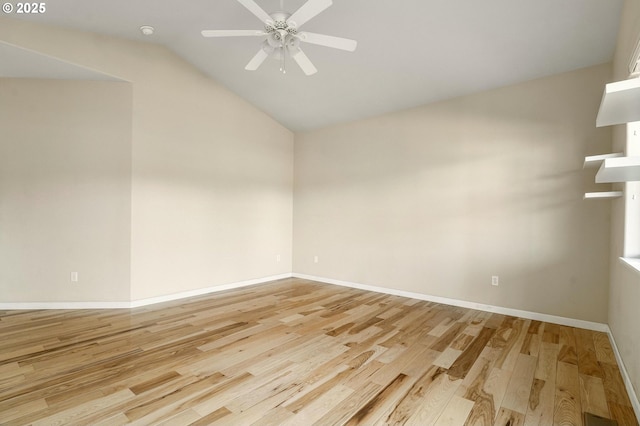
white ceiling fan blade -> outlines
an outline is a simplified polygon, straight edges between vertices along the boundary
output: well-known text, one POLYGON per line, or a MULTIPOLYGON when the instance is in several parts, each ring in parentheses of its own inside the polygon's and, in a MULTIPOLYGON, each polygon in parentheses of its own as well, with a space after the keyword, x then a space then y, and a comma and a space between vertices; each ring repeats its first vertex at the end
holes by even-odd
POLYGON ((332 0, 309 0, 304 4, 295 12, 287 19, 287 23, 291 26, 299 28, 305 23, 332 5, 332 0))
POLYGON ((343 38, 320 34, 306 32, 298 33, 300 39, 305 42, 309 43, 343 50, 352 52, 356 49, 357 45, 357 41, 349 39, 343 38))
POLYGON ((264 61, 269 55, 261 48, 258 52, 249 62, 245 67, 246 70, 254 71, 258 69, 258 68, 264 61))
POLYGON ((318 71, 309 59, 300 48, 296 48, 289 50, 291 56, 296 62, 307 76, 314 74, 318 71))
POLYGON ((265 24, 269 21, 269 23, 273 19, 257 4, 252 0, 236 0, 240 3, 252 13, 265 24))
POLYGON ((256 30, 204 30, 200 33, 205 37, 218 37, 239 36, 262 36, 266 34, 264 31, 256 30))

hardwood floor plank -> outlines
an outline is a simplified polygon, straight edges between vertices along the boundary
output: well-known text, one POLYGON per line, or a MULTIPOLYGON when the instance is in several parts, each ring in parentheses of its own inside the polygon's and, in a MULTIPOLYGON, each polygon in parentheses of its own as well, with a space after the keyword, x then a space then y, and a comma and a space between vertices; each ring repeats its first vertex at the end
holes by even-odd
POLYGON ((34 370, 33 366, 29 365, 22 366, 19 362, 13 362, 11 363, 7 363, 3 365, 0 365, 0 380, 3 380, 15 377, 16 376, 22 376, 25 374, 32 373, 34 370))
POLYGON ((615 419, 622 425, 637 425, 607 334, 412 299, 293 278, 134 309, 0 311, 0 416, 0 424, 15 425, 42 424, 124 425, 175 424, 312 425, 354 424, 483 425, 525 425, 580 424, 584 410, 615 419))
POLYGON ((344 381, 344 378, 349 376, 352 371, 346 366, 341 366, 341 369, 334 370, 330 372, 326 376, 319 378, 317 376, 312 379, 307 379, 304 383, 299 386, 299 389, 295 396, 287 400, 283 407, 296 414, 301 411, 331 389, 344 381))
MULTIPOLYGON (((282 422, 294 416, 292 412, 282 407, 283 403, 298 391, 298 387, 294 383, 283 380, 279 380, 270 384, 276 386, 269 392, 261 391, 262 398, 255 397, 248 400, 245 397, 241 402, 236 399, 224 407, 229 409, 233 412, 212 424, 230 425, 228 424, 247 425, 261 421, 268 415, 269 421, 262 421, 263 424, 274 424, 275 421, 282 422)), ((288 375, 281 377, 285 380, 288 375)))
POLYGON ((400 374, 395 378, 386 386, 381 388, 380 391, 351 417, 347 421, 345 425, 349 426, 363 424, 374 424, 379 420, 387 417, 396 405, 398 400, 406 393, 416 380, 404 374, 400 374))
POLYGON ((40 412, 48 408, 48 405, 44 399, 34 399, 34 400, 18 405, 9 408, 3 409, 0 413, 0 422, 4 423, 6 422, 10 422, 17 419, 36 412, 40 412))
POLYGON ((504 399, 510 378, 510 373, 504 370, 496 368, 493 368, 483 388, 486 393, 492 396, 494 404, 494 413, 498 412, 504 399))
POLYGON ((528 329, 521 349, 521 353, 527 355, 538 356, 544 328, 544 323, 537 321, 532 321, 528 329))
POLYGON ((25 375, 17 375, 9 377, 2 379, 0 379, 0 388, 8 388, 19 385, 19 384, 23 383, 27 380, 26 379, 25 375))
MULTIPOLYGON (((107 409, 112 406, 133 396, 132 392, 127 389, 122 390, 122 391, 94 400, 81 404, 55 414, 33 422, 32 426, 42 426, 54 424, 67 424, 80 423, 91 424, 91 421, 87 419, 97 411, 101 411, 107 409)), ((103 416, 108 418, 108 415, 103 416)))
MULTIPOLYGON (((323 337, 311 338, 313 336, 303 336, 295 337, 286 341, 261 353, 255 353, 254 356, 244 357, 243 360, 225 368, 220 368, 221 373, 229 377, 239 374, 246 371, 257 376, 261 374, 265 371, 270 371, 277 367, 293 362, 299 358, 299 354, 304 346, 308 344, 310 348, 319 345, 327 344, 327 340, 323 337)), ((327 345, 328 349, 325 354, 339 354, 345 352, 347 349, 338 345, 327 345)))
POLYGON ((456 322, 448 325, 441 325, 439 330, 431 330, 429 333, 430 335, 439 337, 432 347, 432 349, 440 352, 444 352, 465 327, 465 324, 460 322, 456 322))
POLYGON ((163 426, 186 425, 190 425, 200 420, 202 418, 197 413, 191 410, 186 410, 178 413, 170 417, 166 420, 158 424, 158 426, 163 426))
POLYGON ((576 346, 576 340, 574 332, 575 328, 564 326, 558 326, 559 330, 559 337, 560 351, 558 356, 558 360, 569 364, 578 365, 578 362, 576 346))
POLYGON ((544 426, 553 424, 555 399, 555 376, 549 381, 542 380, 536 378, 533 382, 527 411, 524 422, 524 426, 544 426))
MULTIPOLYGON (((263 413, 262 417, 253 423, 251 423, 251 426, 279 426, 283 424, 290 419, 293 415, 291 412, 281 407, 277 407, 266 413, 263 413)), ((220 423, 224 425, 224 422, 220 423)))
POLYGON ((463 351, 450 348, 446 348, 444 352, 442 352, 440 356, 432 363, 435 365, 447 369, 449 369, 457 359, 463 352, 463 351))
POLYGON ((504 322, 506 318, 506 316, 501 314, 493 313, 492 313, 487 320, 484 326, 484 327, 489 328, 495 329, 497 330, 504 322))
POLYGON ((508 409, 504 408, 500 410, 500 411, 495 422, 495 426, 522 426, 524 423, 524 417, 521 413, 512 411, 508 409))
MULTIPOLYGON (((445 374, 443 369, 432 365, 427 372, 421 377, 416 382, 409 391, 396 405, 394 409, 384 421, 385 424, 405 424, 418 407, 423 404, 432 402, 427 400, 426 396, 428 391, 434 383, 444 378, 445 374)), ((438 417, 433 416, 434 420, 438 417)))
POLYGON ((557 370, 557 364, 560 350, 559 345, 555 343, 543 342, 541 345, 535 373, 535 378, 542 380, 548 383, 555 383, 557 370))
POLYGON ((463 334, 459 334, 456 338, 451 344, 450 347, 457 350, 464 351, 474 339, 477 335, 475 335, 465 334, 463 331, 463 334))
POLYGON ((582 414, 580 398, 580 387, 578 367, 575 365, 559 361, 557 367, 555 404, 554 419, 553 425, 574 425, 578 426, 582 425, 582 414))
POLYGON ((527 411, 528 403, 529 403, 536 366, 537 361, 535 357, 521 353, 519 355, 503 400, 501 406, 515 412, 525 415, 527 411))
POLYGON ((221 408, 212 412, 205 416, 201 417, 198 421, 195 421, 189 425, 192 426, 208 426, 215 423, 220 420, 226 421, 227 416, 231 414, 231 411, 222 406, 221 408))
MULTIPOLYGON (((294 378, 297 374, 290 369, 286 369, 267 376, 265 381, 260 381, 256 380, 252 382, 252 388, 250 392, 246 392, 225 403, 225 407, 234 413, 242 413, 275 395, 285 393, 286 395, 279 403, 289 399, 294 394, 299 392, 301 385, 295 384, 294 378)), ((274 408, 278 403, 268 409, 274 408)), ((243 423, 250 423, 253 421, 247 421, 243 423)), ((327 386, 326 390, 331 388, 327 386)), ((323 394, 320 391, 319 395, 323 394)))
POLYGON ((449 402, 437 420, 434 426, 459 426, 465 424, 466 421, 474 405, 474 402, 454 395, 449 402))
POLYGON ((12 362, 21 361, 25 356, 30 355, 38 354, 45 351, 44 345, 29 345, 31 346, 15 349, 9 350, 0 353, 0 362, 12 362))
POLYGON ((429 353, 433 353, 430 349, 424 346, 416 344, 410 347, 391 362, 384 365, 371 376, 370 381, 385 386, 393 380, 409 366, 417 362, 429 353))
POLYGON ((576 338, 576 350, 578 361, 579 372, 580 374, 594 377, 603 378, 604 374, 598 362, 594 344, 593 332, 586 330, 576 329, 574 329, 574 334, 576 338))
POLYGON ((346 380, 345 385, 350 387, 353 389, 358 389, 362 387, 367 383, 372 381, 372 377, 382 368, 388 364, 380 362, 377 360, 373 360, 373 361, 364 366, 356 371, 350 378, 346 380))
POLYGON ((466 375, 479 356, 482 351, 494 334, 495 330, 488 328, 483 328, 482 330, 476 338, 461 355, 457 358, 453 364, 448 370, 448 374, 452 377, 460 379, 464 379, 466 375))
POLYGON ((300 411, 282 423, 282 426, 310 425, 315 423, 352 394, 354 393, 353 389, 343 385, 339 385, 334 387, 300 411))
POLYGON ((355 416, 361 409, 363 407, 381 393, 382 386, 372 382, 368 382, 361 389, 355 389, 355 392, 347 397, 342 402, 338 404, 329 412, 322 417, 317 422, 318 425, 342 425, 355 416))
POLYGON ((632 407, 624 405, 619 404, 614 402, 609 402, 609 406, 611 413, 612 419, 616 420, 619 425, 630 426, 637 426, 638 422, 636 418, 632 407))
POLYGON ((601 417, 610 418, 610 415, 606 398, 603 381, 597 377, 589 376, 584 374, 580 374, 580 390, 582 411, 594 414, 601 417))
POLYGON ((196 378, 184 378, 189 379, 180 384, 176 383, 177 389, 173 390, 169 393, 159 393, 154 395, 155 397, 144 403, 125 411, 125 415, 132 421, 141 420, 142 423, 147 423, 156 422, 166 417, 166 413, 172 412, 173 407, 189 399, 195 398, 220 382, 221 380, 217 375, 213 375, 201 380, 193 380, 196 378))
POLYGON ((252 382, 256 377, 248 373, 245 373, 238 376, 234 377, 222 382, 216 386, 211 387, 208 391, 193 401, 194 405, 192 409, 205 418, 220 409, 224 408, 225 403, 232 400, 237 397, 245 394, 247 390, 253 388, 252 382))
POLYGON ((123 413, 119 413, 112 416, 98 421, 91 426, 122 426, 128 424, 128 418, 123 413))
POLYGON ((143 393, 154 389, 178 378, 182 377, 180 374, 174 371, 169 371, 169 372, 159 375, 150 380, 144 382, 130 387, 129 388, 136 396, 143 393))
POLYGON ((507 339, 501 355, 496 362, 496 367, 508 371, 513 371, 516 364, 525 340, 528 334, 527 331, 531 321, 517 318, 514 318, 509 320, 511 333, 507 339))
POLYGON ((597 361, 607 363, 612 365, 616 365, 617 363, 614 352, 612 348, 611 343, 607 334, 602 332, 592 332, 597 361))
MULTIPOLYGON (((492 425, 496 415, 496 408, 501 402, 494 403, 494 395, 487 391, 486 386, 488 384, 493 365, 495 362, 495 357, 481 355, 476 362, 463 382, 456 394, 474 403, 469 412, 465 424, 470 425, 492 425)), ((483 353, 487 351, 486 347, 483 353)))
POLYGON ((413 411, 407 420, 406 425, 419 425, 434 424, 445 408, 449 401, 453 396, 458 388, 461 384, 462 380, 451 377, 442 371, 439 375, 437 369, 435 374, 429 378, 431 382, 429 386, 425 388, 415 388, 411 390, 419 397, 420 404, 414 407, 413 411))
POLYGON ((442 349, 443 350, 451 343, 459 331, 464 328, 464 323, 458 322, 453 318, 446 312, 443 312, 442 320, 431 329, 428 333, 433 336, 441 338, 443 340, 442 349))
POLYGON ((607 363, 601 363, 600 365, 604 374, 603 383, 605 390, 606 397, 608 402, 612 402, 624 406, 631 406, 622 377, 618 368, 617 367, 607 363))
POLYGON ((431 366, 435 366, 435 361, 440 355, 440 353, 431 349, 427 349, 419 355, 415 362, 408 363, 402 368, 401 373, 405 374, 412 377, 421 377, 431 366))
POLYGON ((462 332, 463 334, 467 334, 473 336, 478 336, 491 316, 491 314, 487 312, 477 311, 471 310, 467 310, 462 318, 457 321, 462 322, 468 324, 462 332))

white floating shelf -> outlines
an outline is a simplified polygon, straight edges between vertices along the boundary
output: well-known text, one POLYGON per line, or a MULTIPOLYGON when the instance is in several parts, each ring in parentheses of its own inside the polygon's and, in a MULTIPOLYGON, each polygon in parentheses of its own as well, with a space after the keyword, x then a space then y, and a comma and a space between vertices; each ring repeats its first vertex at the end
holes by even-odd
POLYGON ((596 175, 595 182, 598 183, 610 183, 619 182, 640 181, 640 157, 618 157, 605 159, 596 175))
POLYGON ((624 194, 623 193, 622 191, 610 191, 606 192, 595 192, 585 193, 583 198, 586 199, 595 199, 616 198, 620 197, 624 194))
POLYGON ((583 168, 594 167, 600 166, 601 162, 609 158, 615 158, 625 156, 621 151, 617 153, 603 154, 599 155, 589 156, 585 157, 583 168))
POLYGON ((640 78, 633 78, 631 79, 607 84, 602 99, 596 121, 596 127, 600 127, 638 121, 640 121, 640 78))

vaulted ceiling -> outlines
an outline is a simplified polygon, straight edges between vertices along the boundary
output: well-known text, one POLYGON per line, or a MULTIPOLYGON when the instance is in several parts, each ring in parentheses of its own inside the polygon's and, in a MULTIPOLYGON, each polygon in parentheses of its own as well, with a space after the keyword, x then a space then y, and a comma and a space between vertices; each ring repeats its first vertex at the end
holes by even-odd
MULTIPOLYGON (((262 23, 236 0, 153 1, 149 0, 50 0, 44 14, 20 15, 13 13, 5 16, 165 45, 206 74, 266 112, 291 130, 300 131, 371 116, 607 62, 613 58, 623 0, 483 0, 335 0, 333 5, 303 26, 304 30, 358 40, 358 47, 353 53, 307 44, 302 47, 319 72, 308 77, 291 61, 287 74, 280 73, 278 62, 269 59, 256 71, 245 71, 244 67, 257 51, 261 40, 255 37, 203 38, 200 33, 202 29, 262 29, 262 23), (139 29, 143 24, 155 27, 154 36, 143 36, 139 29)), ((60 78, 65 74, 64 66, 53 59, 35 58, 27 52, 19 52, 5 47, 0 49, 0 75, 44 76, 49 70, 51 77, 60 78)), ((281 0, 255 0, 268 13, 280 10, 281 0)), ((305 0, 283 0, 285 11, 294 12, 305 0)), ((92 78, 79 72, 78 78, 92 78)), ((78 70, 67 70, 70 76, 78 70)))

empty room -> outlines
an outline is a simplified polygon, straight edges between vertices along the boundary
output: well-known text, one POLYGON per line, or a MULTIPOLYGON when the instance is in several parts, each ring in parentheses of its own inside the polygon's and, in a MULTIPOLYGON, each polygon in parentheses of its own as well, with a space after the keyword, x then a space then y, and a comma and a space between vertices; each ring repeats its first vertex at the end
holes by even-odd
POLYGON ((584 425, 639 425, 640 413, 640 6, 639 0, 398 0, 197 0, 189 1, 63 0, 29 3, 7 0, 0 15, 0 425, 584 425))

